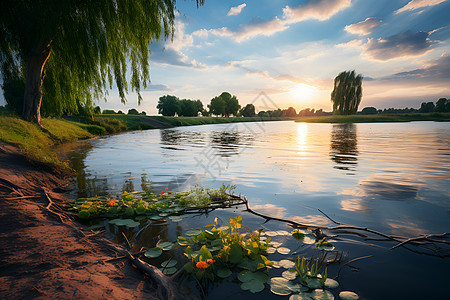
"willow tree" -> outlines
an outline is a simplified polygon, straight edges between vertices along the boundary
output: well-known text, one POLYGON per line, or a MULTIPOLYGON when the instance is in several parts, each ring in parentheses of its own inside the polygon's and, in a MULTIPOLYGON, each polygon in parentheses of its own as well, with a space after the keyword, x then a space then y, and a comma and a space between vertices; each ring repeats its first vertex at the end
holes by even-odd
MULTIPOLYGON (((176 0, 23 0, 5 1, 1 0, 0 5, 0 65, 3 78, 13 75, 25 81, 22 118, 40 124, 41 118, 40 113, 43 95, 55 109, 68 110, 75 108, 78 103, 90 103, 95 99, 105 98, 108 88, 117 87, 121 101, 125 102, 129 87, 137 93, 139 103, 142 99, 140 93, 141 89, 146 87, 150 80, 149 71, 149 44, 157 39, 173 37, 176 0)), ((197 0, 197 4, 203 4, 203 0, 197 0)))
POLYGON ((334 89, 331 94, 331 100, 333 104, 333 114, 346 115, 355 114, 361 101, 362 97, 362 82, 363 76, 360 74, 356 75, 354 70, 352 71, 346 71, 342 72, 335 77, 334 84, 334 89))

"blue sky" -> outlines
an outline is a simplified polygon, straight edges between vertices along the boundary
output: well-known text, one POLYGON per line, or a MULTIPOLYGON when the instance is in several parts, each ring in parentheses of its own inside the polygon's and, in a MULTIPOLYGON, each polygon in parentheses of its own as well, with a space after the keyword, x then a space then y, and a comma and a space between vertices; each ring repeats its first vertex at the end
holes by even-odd
MULTIPOLYGON (((378 108, 395 107, 419 107, 422 101, 436 101, 441 97, 450 98, 450 15, 450 0, 408 0, 404 1, 382 0, 272 0, 228 1, 206 0, 205 5, 197 8, 194 1, 177 1, 178 15, 176 21, 176 31, 173 41, 160 41, 151 45, 150 66, 152 84, 142 93, 144 101, 138 108, 136 95, 129 93, 127 105, 121 104, 116 92, 111 90, 108 102, 99 102, 102 109, 126 110, 133 107, 151 114, 157 114, 156 106, 159 97, 166 94, 176 95, 180 98, 200 99, 206 106, 214 96, 227 91, 237 96, 242 106, 253 101, 262 91, 271 99, 274 106, 282 108, 292 106, 298 110, 309 107, 331 111, 330 94, 333 88, 333 79, 339 72, 353 69, 365 77, 363 84, 363 97, 360 107, 373 106, 378 108)), ((256 110, 263 108, 255 101, 256 110)))

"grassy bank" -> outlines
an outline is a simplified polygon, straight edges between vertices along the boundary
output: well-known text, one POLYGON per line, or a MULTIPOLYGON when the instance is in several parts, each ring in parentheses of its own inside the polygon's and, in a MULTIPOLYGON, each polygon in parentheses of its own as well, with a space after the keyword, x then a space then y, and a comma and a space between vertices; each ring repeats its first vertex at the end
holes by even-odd
POLYGON ((450 122, 450 113, 414 113, 412 114, 403 114, 381 115, 332 115, 328 116, 308 117, 303 117, 296 119, 296 122, 319 123, 361 123, 384 122, 399 122, 422 121, 433 121, 450 122))
POLYGON ((88 138, 93 136, 87 129, 88 125, 84 124, 55 119, 43 119, 42 122, 44 127, 55 136, 60 140, 57 140, 50 137, 49 133, 44 133, 38 126, 33 123, 27 122, 17 117, 9 116, 0 116, 0 140, 18 147, 23 154, 32 162, 56 172, 67 172, 71 170, 68 165, 59 161, 55 153, 52 149, 55 145, 65 142, 88 138))
POLYGON ((32 162, 40 165, 56 172, 67 172, 71 170, 68 165, 59 161, 53 149, 58 144, 71 141, 109 134, 135 130, 141 130, 159 128, 167 128, 177 126, 185 126, 240 122, 271 121, 276 121, 283 120, 283 118, 244 118, 188 117, 139 116, 135 115, 100 115, 93 118, 83 117, 70 117, 62 119, 58 119, 44 118, 42 121, 43 125, 56 139, 51 137, 48 133, 43 132, 37 125, 23 120, 16 116, 9 114, 0 114, 0 140, 18 147, 23 154, 32 162))

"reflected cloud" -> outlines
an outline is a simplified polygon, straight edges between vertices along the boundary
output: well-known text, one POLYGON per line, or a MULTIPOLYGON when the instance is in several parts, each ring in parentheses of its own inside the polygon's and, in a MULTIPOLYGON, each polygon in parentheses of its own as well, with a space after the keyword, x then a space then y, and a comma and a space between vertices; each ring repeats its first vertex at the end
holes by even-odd
POLYGON ((417 236, 422 235, 428 233, 422 228, 420 228, 418 224, 411 221, 388 220, 387 225, 391 227, 392 228, 391 233, 395 235, 402 235, 417 236))
POLYGON ((229 157, 240 154, 241 148, 246 147, 250 145, 254 137, 250 134, 243 134, 236 130, 232 131, 212 132, 210 141, 212 148, 216 149, 216 155, 223 157, 229 157))
POLYGON ((308 215, 306 216, 296 216, 289 218, 292 220, 303 224, 312 225, 328 225, 332 222, 330 220, 325 217, 321 215, 308 215))
POLYGON ((336 164, 335 168, 343 170, 356 170, 355 166, 357 163, 358 150, 357 149, 357 139, 356 124, 347 123, 345 124, 333 124, 330 145, 331 149, 330 154, 331 160, 335 162, 336 164))
POLYGON ((295 216, 288 216, 287 209, 284 207, 277 206, 272 204, 266 204, 262 205, 253 205, 252 209, 272 217, 282 218, 286 218, 293 221, 308 225, 327 225, 331 223, 329 219, 328 219, 322 215, 317 215, 295 216))
POLYGON ((371 203, 378 200, 401 201, 406 201, 412 199, 419 199, 419 192, 420 184, 413 178, 409 179, 407 174, 396 174, 396 176, 388 176, 383 174, 379 174, 374 176, 369 177, 365 180, 361 180, 356 188, 349 190, 345 190, 340 193, 342 195, 354 196, 354 198, 342 200, 341 203, 342 210, 351 211, 355 211, 366 214, 371 211, 371 203))

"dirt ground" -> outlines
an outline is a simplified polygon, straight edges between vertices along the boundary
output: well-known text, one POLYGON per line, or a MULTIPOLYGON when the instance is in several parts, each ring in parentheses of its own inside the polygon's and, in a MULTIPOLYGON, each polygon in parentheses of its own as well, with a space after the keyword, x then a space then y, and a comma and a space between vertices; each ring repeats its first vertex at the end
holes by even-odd
POLYGON ((119 256, 112 248, 105 246, 106 239, 100 235, 93 234, 62 213, 68 200, 63 193, 69 180, 43 171, 32 165, 13 147, 0 142, 0 299, 155 299, 155 285, 152 280, 134 267, 125 258, 108 262, 112 258, 119 256))

